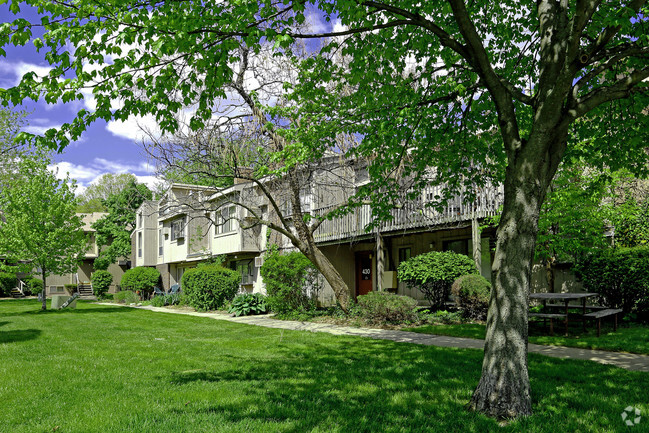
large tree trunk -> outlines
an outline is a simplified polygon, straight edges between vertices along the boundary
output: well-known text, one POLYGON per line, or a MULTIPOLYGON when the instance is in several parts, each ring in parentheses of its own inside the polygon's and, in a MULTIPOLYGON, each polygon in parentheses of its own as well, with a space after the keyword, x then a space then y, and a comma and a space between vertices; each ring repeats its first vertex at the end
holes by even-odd
POLYGON ((497 234, 496 250, 492 269, 493 285, 488 312, 482 376, 469 404, 470 408, 497 418, 510 418, 528 415, 532 412, 527 360, 529 287, 538 225, 539 209, 544 196, 541 186, 544 182, 539 178, 531 179, 520 170, 506 180, 504 208, 497 234))
POLYGON ((349 305, 349 289, 347 285, 340 274, 325 255, 317 247, 313 247, 307 256, 313 263, 330 285, 342 310, 348 313, 349 305))

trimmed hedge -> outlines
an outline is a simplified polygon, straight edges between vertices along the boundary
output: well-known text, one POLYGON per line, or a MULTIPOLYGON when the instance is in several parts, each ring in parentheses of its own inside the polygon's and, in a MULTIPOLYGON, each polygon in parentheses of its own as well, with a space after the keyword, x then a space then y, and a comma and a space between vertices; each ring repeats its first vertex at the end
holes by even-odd
POLYGON ((44 281, 38 278, 30 278, 26 283, 28 286, 29 291, 34 295, 38 295, 39 293, 43 292, 44 288, 44 281))
POLYGON ((113 276, 106 270, 96 270, 91 277, 93 292, 93 294, 100 299, 104 297, 113 281, 113 276))
POLYGON ((383 291, 373 291, 365 295, 361 295, 357 297, 357 301, 360 315, 368 322, 377 324, 388 323, 396 323, 413 322, 417 321, 418 317, 416 309, 417 305, 417 301, 412 298, 383 291))
POLYGON ((207 265, 189 269, 182 275, 182 290, 189 305, 199 311, 216 310, 222 307, 227 301, 231 301, 237 293, 241 280, 241 276, 239 272, 216 265, 207 265))
POLYGON ((430 303, 432 309, 441 309, 450 293, 451 286, 455 280, 461 276, 471 274, 478 274, 477 268, 473 260, 467 256, 450 251, 443 252, 434 251, 413 257, 406 261, 399 264, 398 271, 398 280, 404 282, 411 288, 419 289, 430 303))
POLYGON ((308 258, 299 252, 291 252, 287 254, 280 254, 275 246, 267 252, 260 272, 265 285, 268 305, 271 310, 277 313, 303 312, 315 310, 317 306, 317 294, 319 289, 318 280, 318 271, 308 258))
POLYGON ((582 281, 586 291, 599 293, 601 302, 608 307, 621 308, 625 314, 634 313, 640 321, 649 322, 649 247, 636 247, 634 248, 615 248, 598 251, 592 254, 576 269, 577 275, 582 281))
POLYGON ((4 272, 0 272, 0 296, 10 296, 12 289, 16 288, 18 280, 15 274, 11 273, 4 272))
POLYGON ((131 291, 135 292, 140 291, 141 294, 153 292, 154 287, 158 285, 160 278, 160 274, 157 269, 150 267, 137 267, 126 271, 122 277, 121 282, 122 290, 131 291))
POLYGON ((457 306, 461 311, 463 317, 473 320, 485 320, 487 315, 491 285, 489 281, 480 275, 472 274, 462 276, 455 281, 452 286, 451 291, 455 298, 457 306))

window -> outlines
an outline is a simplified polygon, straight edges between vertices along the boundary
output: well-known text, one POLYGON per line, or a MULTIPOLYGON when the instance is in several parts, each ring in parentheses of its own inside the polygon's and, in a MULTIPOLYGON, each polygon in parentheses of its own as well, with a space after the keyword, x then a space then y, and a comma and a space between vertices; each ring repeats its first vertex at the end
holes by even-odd
POLYGON ((171 223, 171 241, 184 238, 185 237, 184 233, 185 225, 185 217, 176 220, 171 223))
POLYGON ((411 250, 410 246, 405 248, 399 248, 398 252, 399 262, 400 263, 401 263, 411 258, 411 250))
POLYGON ((248 260, 241 260, 231 263, 231 268, 235 270, 240 273, 242 278, 241 280, 241 284, 251 284, 255 281, 253 280, 254 272, 254 262, 253 258, 248 260))
POLYGON ((138 257, 141 258, 142 256, 142 232, 138 232, 138 238, 137 236, 138 246, 138 257))
POLYGON ((235 219, 236 207, 234 206, 233 206, 223 208, 216 213, 216 221, 215 234, 222 234, 234 231, 236 230, 235 219))
POLYGON ((445 241, 443 244, 443 251, 453 251, 459 254, 469 255, 469 239, 463 239, 461 240, 445 241))
POLYGON ((163 228, 161 225, 158 231, 158 237, 159 243, 158 241, 159 252, 159 256, 162 256, 164 251, 164 243, 163 232, 163 228))

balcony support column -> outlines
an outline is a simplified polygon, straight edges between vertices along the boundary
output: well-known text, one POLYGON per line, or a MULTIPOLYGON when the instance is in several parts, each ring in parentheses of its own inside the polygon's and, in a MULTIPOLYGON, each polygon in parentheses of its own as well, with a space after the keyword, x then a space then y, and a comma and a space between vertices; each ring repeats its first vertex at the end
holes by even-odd
POLYGON ((473 246, 472 250, 473 258, 479 273, 481 273, 481 259, 482 255, 481 250, 481 240, 479 224, 477 218, 474 213, 472 220, 472 244, 473 246))
POLYGON ((385 263, 383 244, 383 238, 378 227, 377 226, 376 237, 376 265, 377 271, 376 273, 377 291, 383 291, 383 281, 382 281, 384 270, 384 261, 385 263))

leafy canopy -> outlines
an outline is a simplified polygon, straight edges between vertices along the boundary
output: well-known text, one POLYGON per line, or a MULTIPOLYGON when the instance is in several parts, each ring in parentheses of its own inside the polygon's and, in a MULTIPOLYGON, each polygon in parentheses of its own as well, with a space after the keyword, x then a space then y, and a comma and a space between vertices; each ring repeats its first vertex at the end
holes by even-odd
POLYGON ((49 159, 41 153, 35 153, 24 157, 17 163, 18 171, 16 181, 0 191, 0 207, 3 213, 3 221, 0 225, 0 255, 14 262, 25 261, 36 267, 40 268, 44 276, 74 272, 88 245, 82 222, 79 216, 74 213, 76 205, 73 182, 68 178, 61 180, 48 169, 49 159))
POLYGON ((136 225, 136 210, 146 200, 152 200, 152 193, 146 185, 137 183, 131 179, 127 185, 119 192, 111 195, 102 202, 109 213, 91 225, 96 231, 96 241, 100 251, 100 255, 95 261, 95 267, 99 269, 105 269, 119 258, 124 257, 130 257, 131 251, 131 241, 130 237, 136 225))

